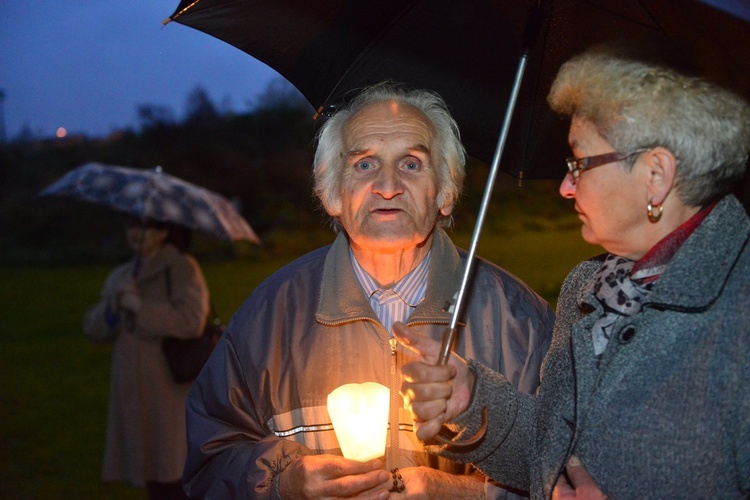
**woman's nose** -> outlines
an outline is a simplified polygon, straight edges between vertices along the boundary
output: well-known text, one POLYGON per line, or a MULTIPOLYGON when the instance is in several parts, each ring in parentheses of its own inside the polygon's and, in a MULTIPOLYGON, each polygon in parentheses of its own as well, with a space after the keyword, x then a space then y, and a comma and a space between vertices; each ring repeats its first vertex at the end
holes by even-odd
POLYGON ((561 196, 569 199, 575 197, 576 185, 572 174, 569 171, 565 176, 560 185, 559 190, 561 196))

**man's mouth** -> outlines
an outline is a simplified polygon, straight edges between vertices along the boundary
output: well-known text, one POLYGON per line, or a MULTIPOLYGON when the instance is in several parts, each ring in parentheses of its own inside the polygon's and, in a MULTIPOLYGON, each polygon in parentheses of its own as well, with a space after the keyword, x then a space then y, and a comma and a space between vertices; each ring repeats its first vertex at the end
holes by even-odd
POLYGON ((375 208, 377 209, 373 209, 371 213, 386 215, 393 214, 400 212, 401 212, 401 209, 397 208, 375 208))

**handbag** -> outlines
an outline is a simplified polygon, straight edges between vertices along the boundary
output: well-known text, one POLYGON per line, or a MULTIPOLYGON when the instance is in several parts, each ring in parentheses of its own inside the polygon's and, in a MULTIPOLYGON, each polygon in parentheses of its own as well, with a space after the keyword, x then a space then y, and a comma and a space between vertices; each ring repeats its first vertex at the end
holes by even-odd
MULTIPOLYGON (((188 383, 194 381, 207 361, 225 328, 220 319, 216 314, 212 303, 210 301, 210 307, 205 327, 200 337, 187 339, 172 337, 167 337, 162 340, 162 350, 174 381, 178 383, 188 383)), ((166 268, 167 292, 171 297, 170 269, 166 268)))
POLYGON ((198 375, 208 359, 225 328, 221 321, 214 313, 213 306, 211 306, 209 317, 201 336, 197 338, 185 339, 173 337, 168 337, 162 340, 162 349, 175 382, 180 383, 192 382, 198 375))

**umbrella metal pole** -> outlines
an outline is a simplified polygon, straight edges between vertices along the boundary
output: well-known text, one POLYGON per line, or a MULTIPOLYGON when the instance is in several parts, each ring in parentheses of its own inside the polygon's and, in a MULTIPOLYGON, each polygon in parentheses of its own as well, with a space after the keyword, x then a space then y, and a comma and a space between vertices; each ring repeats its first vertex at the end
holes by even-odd
POLYGON ((516 103, 528 58, 527 54, 523 54, 519 63, 510 99, 496 148, 483 197, 469 248, 466 265, 459 290, 457 294, 450 326, 451 335, 447 342, 444 340, 439 359, 437 364, 445 364, 450 354, 453 339, 460 315, 474 262, 474 257, 489 204, 504 148, 510 127, 510 123, 516 103))
MULTIPOLYGON (((447 363, 454 342, 457 334, 457 327, 469 281, 473 267, 476 250, 497 174, 509 131, 511 119, 513 114, 528 60, 528 53, 524 52, 520 59, 510 97, 485 189, 471 241, 461 284, 453 308, 453 313, 450 325, 443 335, 442 344, 437 363, 439 365, 447 363)), ((482 416, 482 425, 476 435, 466 441, 453 441, 438 434, 434 437, 445 444, 455 447, 467 447, 475 444, 485 435, 487 422, 487 409, 483 407, 482 416)))
MULTIPOLYGON (((145 197, 138 211, 136 212, 140 212, 141 228, 141 246, 143 243, 148 218, 148 214, 152 213, 150 210, 150 205, 154 189, 152 187, 154 183, 152 178, 148 180, 145 197)), ((139 276, 142 264, 142 260, 140 254, 140 247, 136 257, 133 273, 133 279, 139 276)), ((162 174, 162 166, 156 166, 153 171, 157 174, 162 174)))
MULTIPOLYGON (((148 189, 146 195, 145 200, 141 208, 141 234, 139 246, 136 252, 132 274, 133 281, 139 276, 143 263, 141 252, 142 246, 144 242, 147 225, 147 207, 151 199, 152 190, 148 189)), ((125 326, 127 331, 132 332, 135 326, 135 318, 132 312, 126 311, 125 318, 125 326)), ((162 172, 161 166, 158 166, 154 169, 157 174, 162 172)), ((153 181, 149 181, 149 188, 152 182, 153 181)))

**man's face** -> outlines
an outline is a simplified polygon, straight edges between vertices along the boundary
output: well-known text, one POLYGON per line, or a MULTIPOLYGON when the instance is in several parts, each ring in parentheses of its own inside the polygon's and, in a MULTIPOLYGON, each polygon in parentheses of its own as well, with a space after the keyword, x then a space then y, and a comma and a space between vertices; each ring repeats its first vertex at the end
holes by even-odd
POLYGON ((393 102, 382 102, 369 105, 350 118, 344 132, 344 152, 341 188, 342 210, 339 220, 349 236, 353 249, 372 250, 389 253, 410 249, 425 243, 431 235, 439 214, 450 215, 453 206, 438 207, 437 202, 439 187, 438 165, 435 158, 433 129, 424 115, 417 108, 393 102))

